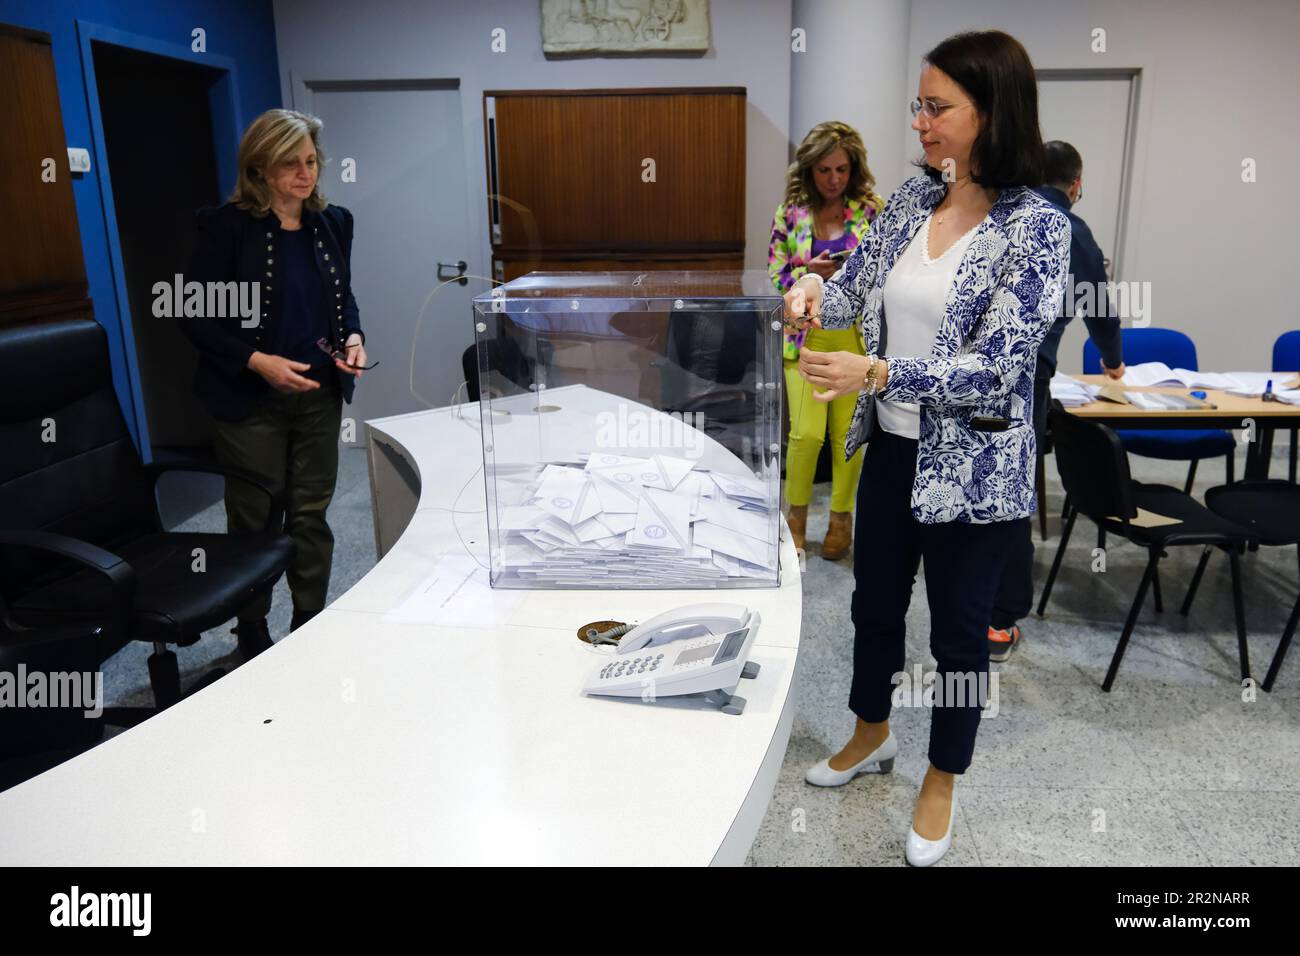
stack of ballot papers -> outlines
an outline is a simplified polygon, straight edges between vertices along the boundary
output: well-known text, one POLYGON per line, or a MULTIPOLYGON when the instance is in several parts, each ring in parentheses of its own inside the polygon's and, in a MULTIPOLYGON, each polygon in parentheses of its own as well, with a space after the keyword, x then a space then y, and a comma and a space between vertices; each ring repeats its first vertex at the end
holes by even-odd
POLYGON ((1060 401, 1064 407, 1077 407, 1094 402, 1102 386, 1085 383, 1057 371, 1051 380, 1050 385, 1050 397, 1060 401))
POLYGON ((601 450, 575 463, 547 463, 534 469, 499 471, 490 476, 497 488, 495 583, 499 586, 609 588, 648 588, 713 587, 749 579, 755 587, 776 583, 778 525, 763 482, 748 473, 726 474, 697 467, 691 460, 660 454, 645 457, 601 450))

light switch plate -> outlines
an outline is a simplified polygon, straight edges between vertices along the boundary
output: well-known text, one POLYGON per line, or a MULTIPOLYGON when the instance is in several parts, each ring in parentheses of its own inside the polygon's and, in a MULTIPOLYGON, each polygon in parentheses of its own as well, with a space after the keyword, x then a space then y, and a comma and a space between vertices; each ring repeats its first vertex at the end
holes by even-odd
POLYGON ((88 149, 82 148, 73 148, 69 147, 67 150, 70 170, 75 173, 84 173, 89 172, 91 167, 90 156, 88 149))

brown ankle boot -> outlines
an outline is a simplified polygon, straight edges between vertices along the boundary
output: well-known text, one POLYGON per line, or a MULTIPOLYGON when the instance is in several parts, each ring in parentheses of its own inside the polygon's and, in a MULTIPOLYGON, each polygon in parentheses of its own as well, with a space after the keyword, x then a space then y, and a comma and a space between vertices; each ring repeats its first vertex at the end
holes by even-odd
POLYGON ((791 505, 787 516, 787 520, 794 545, 797 550, 805 550, 805 545, 807 514, 807 505, 797 506, 791 505))
POLYGON ((852 544, 852 513, 831 511, 828 529, 822 548, 822 557, 828 560, 838 560, 848 555, 852 544))

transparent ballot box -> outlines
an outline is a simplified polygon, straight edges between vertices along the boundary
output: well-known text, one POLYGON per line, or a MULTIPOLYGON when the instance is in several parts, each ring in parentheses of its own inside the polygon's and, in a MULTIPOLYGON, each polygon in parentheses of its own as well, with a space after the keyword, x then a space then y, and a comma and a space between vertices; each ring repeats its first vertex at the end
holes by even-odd
POLYGON ((782 300, 763 271, 729 272, 530 273, 473 299, 479 379, 491 584, 498 588, 748 588, 779 586, 781 339, 782 300))

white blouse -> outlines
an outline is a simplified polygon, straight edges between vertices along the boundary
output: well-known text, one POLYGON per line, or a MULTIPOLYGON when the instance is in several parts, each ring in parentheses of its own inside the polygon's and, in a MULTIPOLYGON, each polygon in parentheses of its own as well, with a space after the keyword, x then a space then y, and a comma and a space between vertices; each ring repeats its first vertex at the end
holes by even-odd
MULTIPOLYGON (((980 223, 958 239, 937 259, 931 260, 928 253, 931 215, 925 221, 890 271, 883 289, 883 305, 887 330, 886 357, 924 357, 930 354, 944 314, 946 302, 961 260, 980 223)), ((919 440, 920 407, 917 403, 889 402, 876 397, 878 426, 893 434, 919 440)))

